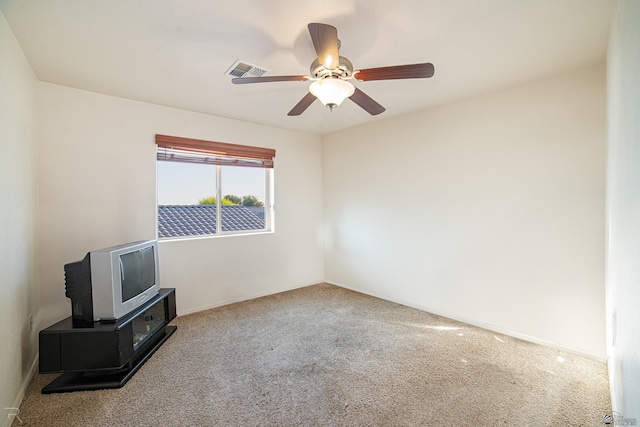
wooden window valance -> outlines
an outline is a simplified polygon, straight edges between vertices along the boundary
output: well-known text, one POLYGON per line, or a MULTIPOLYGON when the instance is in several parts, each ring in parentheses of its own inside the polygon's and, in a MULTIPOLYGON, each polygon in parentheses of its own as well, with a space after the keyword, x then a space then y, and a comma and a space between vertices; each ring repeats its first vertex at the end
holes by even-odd
POLYGON ((164 135, 156 134, 155 141, 158 148, 157 153, 157 160, 218 165, 244 166, 253 167, 274 168, 275 149, 241 145, 164 135))

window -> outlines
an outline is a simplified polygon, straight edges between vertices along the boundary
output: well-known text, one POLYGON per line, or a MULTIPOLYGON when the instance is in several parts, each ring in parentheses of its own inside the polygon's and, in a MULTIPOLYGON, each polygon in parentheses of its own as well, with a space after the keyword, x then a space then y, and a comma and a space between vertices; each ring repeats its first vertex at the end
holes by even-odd
POLYGON ((158 239, 183 238, 216 235, 242 234, 268 231, 272 230, 273 210, 273 160, 276 151, 272 149, 160 135, 156 135, 157 154, 158 239))

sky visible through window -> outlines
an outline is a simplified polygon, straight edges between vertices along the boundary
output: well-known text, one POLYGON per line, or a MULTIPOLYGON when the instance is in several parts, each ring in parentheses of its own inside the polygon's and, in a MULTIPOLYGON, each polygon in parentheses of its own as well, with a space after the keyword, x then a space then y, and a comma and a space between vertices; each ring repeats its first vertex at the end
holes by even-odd
MULTIPOLYGON (((200 199, 211 196, 215 198, 216 190, 216 167, 211 165, 158 161, 157 170, 158 205, 196 205, 200 199)), ((241 197, 249 195, 255 196, 264 203, 265 197, 265 171, 261 168, 222 166, 222 195, 232 194, 241 197)))

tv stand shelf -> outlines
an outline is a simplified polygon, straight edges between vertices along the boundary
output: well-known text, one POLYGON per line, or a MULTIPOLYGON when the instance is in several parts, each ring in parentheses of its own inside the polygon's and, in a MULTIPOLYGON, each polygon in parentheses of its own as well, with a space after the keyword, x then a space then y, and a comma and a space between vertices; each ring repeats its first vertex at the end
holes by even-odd
POLYGON ((97 322, 91 327, 74 327, 71 316, 41 331, 39 336, 40 350, 39 369, 41 373, 63 372, 60 376, 42 389, 43 394, 122 387, 166 340, 176 331, 177 327, 167 324, 176 317, 175 288, 160 289, 158 294, 143 305, 115 322, 97 322))

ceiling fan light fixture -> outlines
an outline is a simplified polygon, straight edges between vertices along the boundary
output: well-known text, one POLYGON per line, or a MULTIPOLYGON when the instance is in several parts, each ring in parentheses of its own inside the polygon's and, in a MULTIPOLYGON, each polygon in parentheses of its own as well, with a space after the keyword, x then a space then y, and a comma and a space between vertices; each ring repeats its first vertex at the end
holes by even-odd
POLYGON ((321 101, 323 105, 328 106, 331 110, 341 104, 344 100, 354 94, 355 88, 352 84, 339 78, 323 78, 311 84, 309 88, 310 93, 317 97, 321 101))
POLYGON ((385 108, 367 95, 361 90, 353 86, 349 81, 354 78, 360 81, 391 80, 427 78, 434 76, 434 66, 430 63, 420 63, 372 68, 355 70, 351 61, 344 57, 339 55, 340 41, 337 36, 337 29, 331 25, 319 23, 309 23, 307 27, 317 56, 311 64, 308 75, 251 76, 247 78, 245 70, 251 68, 251 64, 234 64, 231 74, 235 77, 231 80, 233 84, 259 83, 268 82, 313 81, 304 97, 286 114, 290 116, 300 116, 317 98, 331 110, 337 107, 348 97, 357 105, 373 116, 383 113, 385 108))

